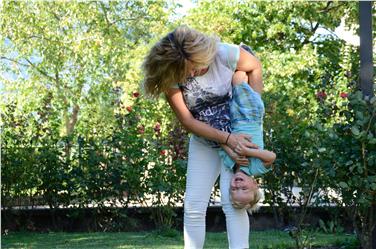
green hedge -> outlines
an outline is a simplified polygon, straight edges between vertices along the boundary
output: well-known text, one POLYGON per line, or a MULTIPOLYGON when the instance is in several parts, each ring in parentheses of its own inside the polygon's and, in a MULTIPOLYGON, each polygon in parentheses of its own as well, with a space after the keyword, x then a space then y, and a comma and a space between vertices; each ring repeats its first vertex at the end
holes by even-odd
POLYGON ((114 205, 118 203, 125 207, 132 203, 140 203, 144 205, 164 205, 173 206, 175 202, 181 201, 184 189, 187 133, 175 121, 159 122, 154 120, 163 120, 163 116, 172 115, 167 110, 164 114, 153 102, 135 98, 132 110, 114 114, 115 123, 109 127, 108 136, 94 128, 86 134, 74 134, 68 137, 60 137, 58 128, 52 125, 54 113, 47 110, 39 112, 47 117, 43 120, 35 119, 32 114, 16 114, 14 110, 15 105, 8 105, 2 117, 4 126, 2 137, 3 144, 2 151, 2 207, 9 207, 16 204, 14 201, 20 198, 28 200, 34 199, 39 204, 48 205, 52 208, 73 206, 80 207, 114 205), (139 115, 144 112, 151 112, 153 117, 144 119, 139 115))

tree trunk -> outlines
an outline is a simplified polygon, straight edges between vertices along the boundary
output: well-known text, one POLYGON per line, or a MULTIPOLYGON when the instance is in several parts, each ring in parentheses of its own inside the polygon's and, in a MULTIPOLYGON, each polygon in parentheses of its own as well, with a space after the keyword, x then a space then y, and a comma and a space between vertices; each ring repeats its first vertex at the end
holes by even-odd
POLYGON ((70 118, 69 119, 67 114, 66 117, 65 123, 66 127, 66 135, 68 136, 72 134, 74 130, 75 124, 77 123, 78 117, 78 113, 80 108, 76 103, 73 108, 73 110, 72 114, 70 118))

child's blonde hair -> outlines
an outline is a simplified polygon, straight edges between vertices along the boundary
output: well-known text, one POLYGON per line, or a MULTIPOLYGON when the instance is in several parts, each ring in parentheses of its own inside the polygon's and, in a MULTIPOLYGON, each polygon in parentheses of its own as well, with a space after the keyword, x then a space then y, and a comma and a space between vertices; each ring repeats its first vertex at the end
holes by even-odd
POLYGON ((247 203, 240 202, 236 201, 234 201, 232 197, 232 193, 230 191, 230 199, 234 208, 239 209, 247 209, 248 213, 252 214, 253 213, 259 210, 260 206, 259 203, 262 198, 263 198, 263 194, 261 190, 258 188, 250 192, 253 194, 253 197, 251 201, 247 203))
POLYGON ((145 58, 142 66, 144 73, 144 78, 143 87, 146 93, 155 97, 157 97, 164 92, 178 83, 184 83, 190 70, 194 67, 200 68, 205 67, 212 63, 217 52, 217 48, 219 39, 214 36, 209 36, 186 26, 180 26, 164 37, 151 48, 148 54, 145 58))

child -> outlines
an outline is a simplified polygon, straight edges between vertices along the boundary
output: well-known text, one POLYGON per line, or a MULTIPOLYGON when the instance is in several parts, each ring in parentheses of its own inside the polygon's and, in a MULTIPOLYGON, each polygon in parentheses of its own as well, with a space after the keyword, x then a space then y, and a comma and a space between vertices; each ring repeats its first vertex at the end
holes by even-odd
POLYGON ((238 71, 234 73, 232 81, 233 87, 232 94, 232 98, 230 102, 230 110, 232 133, 242 133, 251 135, 252 142, 258 145, 258 149, 249 148, 244 146, 237 146, 234 151, 226 145, 221 145, 225 151, 221 150, 220 155, 225 166, 235 171, 235 173, 231 180, 230 195, 234 208, 246 208, 251 212, 257 209, 256 205, 259 201, 261 197, 261 193, 259 189, 256 180, 252 177, 264 174, 270 170, 270 166, 274 161, 276 157, 274 152, 263 149, 263 131, 262 126, 264 111, 264 105, 261 96, 261 92, 256 92, 248 83, 248 78, 246 72, 238 71), (238 154, 246 156, 240 158, 238 154), (236 159, 236 164, 235 162, 232 158, 236 159))

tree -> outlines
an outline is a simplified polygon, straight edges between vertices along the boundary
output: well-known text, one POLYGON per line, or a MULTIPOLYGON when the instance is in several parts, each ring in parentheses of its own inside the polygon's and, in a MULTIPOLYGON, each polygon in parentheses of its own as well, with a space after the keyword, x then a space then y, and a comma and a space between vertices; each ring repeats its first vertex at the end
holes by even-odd
POLYGON ((163 1, 151 2, 136 1, 120 2, 37 2, 33 3, 8 1, 2 5, 1 18, 3 22, 1 28, 2 39, 1 52, 1 64, 7 76, 3 78, 4 89, 7 93, 7 100, 17 100, 17 109, 22 112, 33 112, 36 107, 40 105, 41 96, 49 95, 50 104, 60 112, 61 135, 70 136, 76 129, 83 133, 90 134, 88 127, 94 126, 100 130, 105 131, 108 124, 114 122, 112 115, 114 107, 113 102, 122 97, 119 87, 129 90, 137 87, 140 77, 130 77, 130 70, 134 68, 132 64, 141 58, 133 51, 139 51, 139 46, 147 44, 153 33, 161 30, 159 23, 168 22, 168 12, 165 12, 166 5, 163 1))
MULTIPOLYGON (((154 113, 164 106, 150 104, 137 98, 139 109, 148 108, 144 116, 136 115, 129 109, 135 101, 134 93, 138 88, 141 78, 139 67, 148 44, 167 29, 170 22, 169 17, 174 5, 161 1, 136 1, 46 2, 28 2, 6 1, 1 6, 1 48, 2 89, 5 93, 4 101, 1 103, 3 131, 2 135, 4 160, 2 180, 2 189, 8 189, 2 192, 6 197, 27 195, 32 196, 37 195, 44 196, 50 206, 69 205, 79 200, 79 205, 86 205, 91 201, 105 202, 104 196, 112 196, 110 182, 116 184, 115 189, 118 195, 125 187, 121 179, 131 174, 132 166, 141 165, 135 174, 135 179, 146 164, 141 148, 133 154, 134 147, 144 147, 144 141, 137 132, 131 135, 126 133, 136 130, 138 123, 163 121, 167 118, 168 114, 159 115, 154 113), (129 159, 132 155, 120 156, 115 153, 129 153, 137 156, 141 162, 129 159), (129 151, 123 145, 130 141, 129 151), (134 119, 132 123, 127 123, 131 115, 134 119), (18 184, 17 175, 19 179, 23 184, 18 184), (118 120, 128 120, 122 123, 118 120)), ((153 129, 151 124, 146 124, 145 130, 153 129)), ((134 185, 141 180, 140 176, 133 181, 134 185)))

